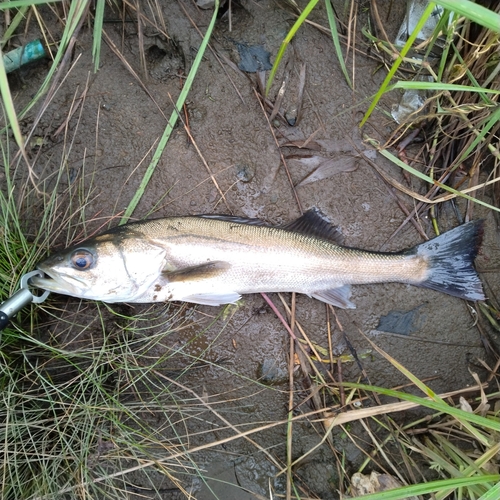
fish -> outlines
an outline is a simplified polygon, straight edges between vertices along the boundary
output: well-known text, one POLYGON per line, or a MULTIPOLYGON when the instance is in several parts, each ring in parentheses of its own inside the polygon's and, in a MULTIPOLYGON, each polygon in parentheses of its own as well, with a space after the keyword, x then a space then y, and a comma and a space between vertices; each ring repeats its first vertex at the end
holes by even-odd
POLYGON ((347 247, 340 244, 340 231, 313 209, 289 224, 278 226, 269 225, 258 219, 212 215, 170 217, 133 222, 112 228, 97 236, 49 257, 36 266, 44 275, 31 278, 32 285, 51 292, 111 303, 146 303, 178 301, 214 306, 236 303, 244 294, 278 292, 298 292, 340 308, 355 308, 351 298, 351 285, 396 282, 428 288, 471 301, 485 300, 482 285, 474 265, 483 237, 483 220, 477 220, 459 226, 435 238, 400 252, 384 253, 347 247))

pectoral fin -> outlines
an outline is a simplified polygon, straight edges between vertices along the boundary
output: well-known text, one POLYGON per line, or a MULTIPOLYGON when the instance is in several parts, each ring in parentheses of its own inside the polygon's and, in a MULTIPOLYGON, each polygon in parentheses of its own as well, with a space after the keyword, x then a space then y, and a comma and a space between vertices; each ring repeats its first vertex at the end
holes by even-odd
POLYGON ((214 262, 209 262, 199 265, 187 267, 173 271, 169 271, 167 270, 162 272, 162 276, 170 283, 179 282, 198 281, 218 277, 222 273, 230 268, 230 264, 223 261, 212 261, 214 262))
POLYGON ((345 285, 340 287, 332 289, 317 292, 310 294, 312 297, 337 307, 344 308, 354 309, 356 307, 354 303, 349 300, 351 295, 351 285, 345 285))
POLYGON ((218 306, 222 304, 234 303, 240 299, 240 294, 232 290, 227 290, 227 285, 222 276, 231 267, 229 263, 222 261, 213 261, 199 265, 187 267, 173 271, 166 270, 161 274, 173 291, 173 300, 179 300, 199 304, 214 306, 218 306))

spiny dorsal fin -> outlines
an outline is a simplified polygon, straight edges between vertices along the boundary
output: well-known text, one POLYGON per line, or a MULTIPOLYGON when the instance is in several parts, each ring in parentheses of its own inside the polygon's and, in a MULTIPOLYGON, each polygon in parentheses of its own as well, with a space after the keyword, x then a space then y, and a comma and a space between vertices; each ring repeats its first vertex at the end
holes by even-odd
POLYGON ((336 227, 332 225, 320 215, 318 210, 313 208, 294 221, 281 227, 283 229, 299 233, 305 235, 329 240, 342 245, 342 236, 336 227))
POLYGON ((271 227, 271 225, 265 222, 260 219, 254 218, 249 218, 237 216, 225 215, 218 215, 204 214, 197 216, 202 218, 219 220, 228 222, 232 222, 240 224, 271 227))
POLYGON ((173 271, 163 271, 162 275, 170 282, 197 281, 216 277, 216 276, 230 268, 230 264, 222 261, 214 261, 198 265, 184 268, 173 271))
POLYGON ((305 235, 329 240, 338 244, 342 244, 343 237, 335 226, 331 225, 327 220, 323 218, 318 210, 313 208, 294 221, 282 226, 273 226, 265 222, 260 219, 226 215, 200 215, 199 217, 249 225, 269 227, 276 227, 305 235))

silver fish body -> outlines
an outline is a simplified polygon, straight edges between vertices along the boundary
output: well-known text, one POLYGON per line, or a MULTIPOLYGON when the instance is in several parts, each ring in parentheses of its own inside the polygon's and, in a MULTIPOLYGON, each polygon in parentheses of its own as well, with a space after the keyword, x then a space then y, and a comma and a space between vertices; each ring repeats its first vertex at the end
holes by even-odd
POLYGON ((72 296, 109 302, 162 302, 176 300, 212 305, 234 303, 243 294, 262 292, 293 292, 303 293, 338 307, 352 308, 350 284, 401 282, 431 288, 470 300, 484 300, 481 283, 473 266, 482 235, 482 221, 476 221, 459 227, 412 249, 397 253, 377 253, 345 247, 338 244, 335 229, 314 211, 309 211, 290 225, 279 227, 268 226, 257 220, 223 216, 175 217, 132 223, 117 227, 49 258, 37 266, 47 277, 32 278, 33 285, 47 290, 72 296))

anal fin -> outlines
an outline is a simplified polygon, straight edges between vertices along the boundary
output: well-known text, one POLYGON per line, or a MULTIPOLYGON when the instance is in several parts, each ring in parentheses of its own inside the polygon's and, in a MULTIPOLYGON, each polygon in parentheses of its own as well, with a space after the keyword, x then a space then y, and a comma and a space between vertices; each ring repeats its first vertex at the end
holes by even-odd
POLYGON ((217 306, 225 304, 233 304, 237 302, 241 297, 241 295, 235 292, 222 292, 220 293, 203 293, 186 296, 175 300, 180 300, 188 302, 193 303, 212 306, 217 306))
POLYGON ((309 294, 314 298, 337 307, 348 309, 353 309, 356 307, 354 303, 350 301, 351 291, 351 285, 343 285, 343 286, 336 288, 316 292, 309 294))

